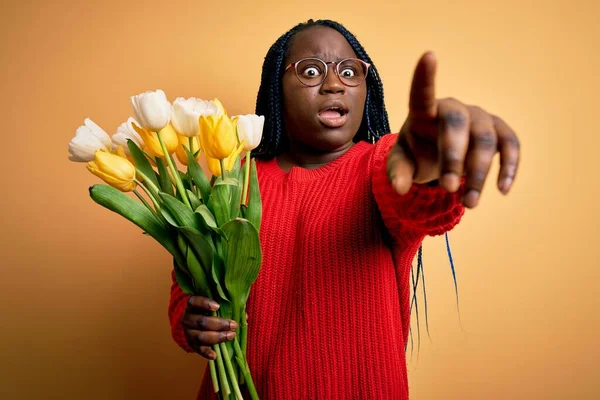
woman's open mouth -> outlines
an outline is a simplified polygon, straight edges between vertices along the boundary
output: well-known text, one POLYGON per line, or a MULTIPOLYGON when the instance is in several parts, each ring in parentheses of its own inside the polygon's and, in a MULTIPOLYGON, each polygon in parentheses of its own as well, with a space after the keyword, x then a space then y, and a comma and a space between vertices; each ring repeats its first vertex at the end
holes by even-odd
POLYGON ((342 127, 345 123, 347 119, 348 112, 344 109, 339 107, 332 107, 320 111, 318 115, 320 120, 322 124, 330 128, 337 128, 342 127))

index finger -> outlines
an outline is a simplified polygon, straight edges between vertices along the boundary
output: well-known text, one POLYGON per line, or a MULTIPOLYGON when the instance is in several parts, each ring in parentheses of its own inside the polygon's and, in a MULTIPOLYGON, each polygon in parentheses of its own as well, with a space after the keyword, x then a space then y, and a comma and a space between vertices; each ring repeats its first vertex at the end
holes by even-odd
POLYGON ((422 118, 435 118, 437 114, 437 106, 435 94, 435 78, 437 67, 437 62, 433 52, 427 52, 420 57, 414 72, 411 87, 409 102, 409 112, 413 117, 422 118))
POLYGON ((197 311, 216 311, 219 307, 218 303, 208 298, 200 296, 189 296, 186 306, 186 311, 190 312, 197 311))

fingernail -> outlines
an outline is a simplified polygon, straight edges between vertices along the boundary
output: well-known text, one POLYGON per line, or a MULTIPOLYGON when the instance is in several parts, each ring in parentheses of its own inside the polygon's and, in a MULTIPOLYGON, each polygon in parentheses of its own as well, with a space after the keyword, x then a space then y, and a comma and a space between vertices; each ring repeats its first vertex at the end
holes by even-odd
POLYGON ((451 192, 455 192, 459 188, 460 182, 459 177, 454 173, 447 173, 442 176, 441 180, 442 186, 444 186, 447 190, 451 192))
POLYGON ((503 194, 507 194, 510 189, 510 187, 512 183, 512 178, 508 177, 501 182, 500 189, 501 190, 503 194))
POLYGON ((238 329, 238 325, 236 321, 230 321, 230 330, 234 330, 238 329))
POLYGON ((464 197, 464 204, 468 207, 473 207, 477 205, 479 196, 480 195, 478 191, 474 190, 469 190, 464 197))
POLYGON ((400 191, 404 182, 404 180, 403 178, 398 176, 399 177, 395 177, 392 182, 392 185, 397 192, 401 192, 400 191))
POLYGON ((228 332, 226 335, 227 340, 231 341, 232 340, 236 337, 236 333, 234 332, 228 332))
POLYGON ((220 306, 219 304, 213 301, 211 301, 210 304, 210 308, 214 311, 218 310, 220 306))

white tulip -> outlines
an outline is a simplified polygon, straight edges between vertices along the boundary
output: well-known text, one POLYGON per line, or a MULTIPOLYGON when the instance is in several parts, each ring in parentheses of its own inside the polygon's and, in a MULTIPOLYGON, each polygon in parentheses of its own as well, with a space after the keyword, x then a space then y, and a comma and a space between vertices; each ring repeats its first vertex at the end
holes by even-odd
POLYGON ((240 141, 245 141, 245 151, 250 151, 256 148, 261 142, 265 117, 251 114, 249 115, 241 115, 237 117, 237 127, 238 137, 240 141))
POLYGON ((221 115, 222 113, 221 109, 215 102, 203 100, 193 97, 186 99, 182 97, 177 97, 173 103, 172 124, 176 131, 183 136, 191 137, 199 135, 199 117, 203 115, 205 116, 212 115, 221 115))
POLYGON ((157 132, 163 129, 170 121, 172 110, 171 104, 168 101, 164 92, 160 90, 147 92, 131 97, 131 101, 134 109, 134 113, 136 120, 140 122, 141 126, 147 130, 154 132, 157 132))
POLYGON ((83 125, 77 128, 76 133, 69 143, 69 151, 71 154, 68 160, 79 162, 86 162, 93 161, 95 157, 95 152, 102 149, 108 151, 111 147, 111 139, 107 133, 89 118, 86 118, 83 125))
POLYGON ((127 121, 123 123, 117 128, 116 133, 112 136, 113 146, 113 150, 116 150, 121 145, 127 155, 131 155, 127 144, 127 140, 131 139, 140 149, 143 148, 144 143, 142 139, 138 133, 133 129, 132 122, 139 126, 141 125, 131 116, 127 121))

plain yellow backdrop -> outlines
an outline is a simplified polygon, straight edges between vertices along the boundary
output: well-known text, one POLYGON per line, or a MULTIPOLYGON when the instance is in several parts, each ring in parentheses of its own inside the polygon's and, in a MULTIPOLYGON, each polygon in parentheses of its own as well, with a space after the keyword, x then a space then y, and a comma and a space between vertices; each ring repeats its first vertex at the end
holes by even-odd
POLYGON ((460 326, 443 238, 428 238, 424 243, 431 341, 423 331, 421 347, 408 361, 412 399, 591 399, 600 397, 599 344, 600 329, 598 203, 600 188, 597 162, 600 73, 600 1, 356 1, 204 1, 3 1, 0 19, 0 65, 2 125, 1 170, 0 399, 193 399, 205 364, 199 356, 186 354, 172 342, 167 315, 171 263, 167 253, 130 223, 91 202, 86 188, 99 181, 81 165, 68 162, 67 143, 87 116, 111 133, 132 114, 128 96, 161 87, 172 101, 176 96, 219 97, 232 114, 253 112, 263 58, 272 42, 294 25, 309 18, 332 18, 345 24, 363 43, 382 75, 392 128, 397 132, 406 114, 408 89, 415 62, 426 49, 435 51, 439 60, 438 97, 451 96, 482 107, 504 118, 519 134, 522 144, 522 165, 513 191, 505 198, 495 189, 492 175, 480 203, 451 234, 460 292, 460 326))

